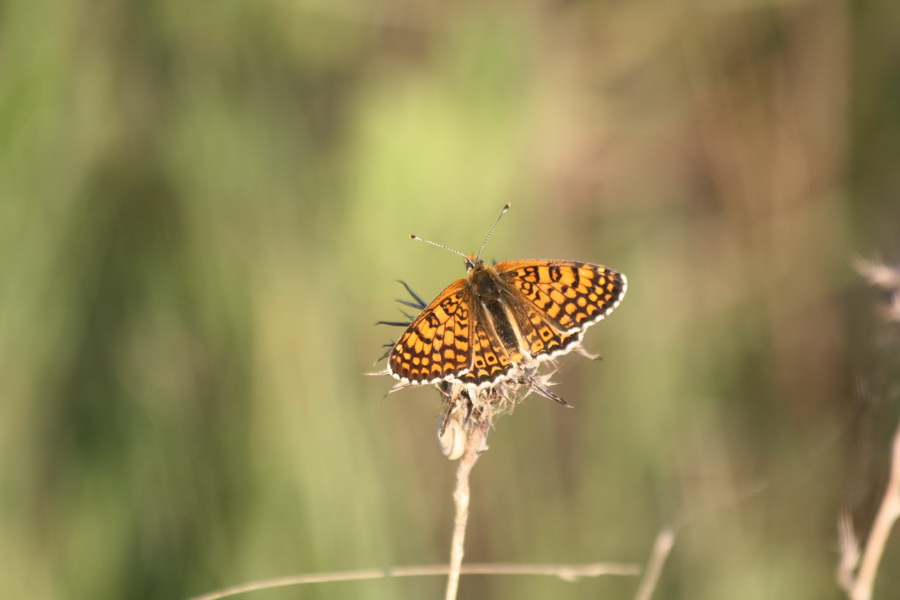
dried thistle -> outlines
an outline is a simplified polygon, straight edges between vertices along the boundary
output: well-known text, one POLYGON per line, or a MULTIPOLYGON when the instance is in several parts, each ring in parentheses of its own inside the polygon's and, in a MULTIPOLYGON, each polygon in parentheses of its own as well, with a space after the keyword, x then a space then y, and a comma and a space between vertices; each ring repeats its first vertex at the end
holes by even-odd
POLYGON ((856 258, 853 263, 857 272, 865 278, 869 284, 883 291, 883 299, 879 307, 879 314, 886 323, 900 324, 900 264, 888 264, 875 259, 871 260, 856 258))
MULTIPOLYGON (((569 407, 568 403, 549 391, 549 387, 554 384, 549 380, 555 371, 555 363, 552 370, 538 374, 539 367, 523 369, 512 374, 510 378, 499 381, 496 385, 477 389, 474 392, 461 383, 446 381, 436 384, 442 399, 443 411, 438 430, 438 437, 442 453, 450 460, 457 460, 463 455, 469 435, 473 429, 485 423, 488 429, 493 428, 494 417, 512 413, 516 405, 533 392, 535 392, 569 407)), ((403 388, 406 384, 398 384, 403 388)))
MULTIPOLYGON (((894 526, 900 517, 900 425, 893 434, 889 478, 873 522, 863 545, 857 533, 849 510, 840 515, 838 523, 838 535, 840 558, 837 568, 837 581, 850 600, 871 600, 883 554, 894 526)), ((900 265, 891 265, 878 260, 869 260, 858 258, 853 261, 857 272, 865 278, 870 285, 881 290, 884 296, 879 308, 880 317, 895 331, 900 322, 900 265)))

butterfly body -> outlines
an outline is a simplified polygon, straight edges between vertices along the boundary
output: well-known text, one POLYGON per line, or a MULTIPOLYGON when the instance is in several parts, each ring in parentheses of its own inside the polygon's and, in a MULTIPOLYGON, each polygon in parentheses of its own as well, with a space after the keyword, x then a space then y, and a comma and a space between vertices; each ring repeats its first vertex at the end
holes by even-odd
POLYGON ((492 385, 521 369, 531 367, 577 348, 586 329, 603 318, 619 305, 626 290, 626 278, 619 273, 603 266, 573 261, 541 260, 507 261, 491 267, 474 255, 466 258, 468 276, 452 283, 415 318, 390 351, 387 372, 405 384, 413 385, 437 383, 442 381, 457 382, 469 387, 480 388, 492 385))

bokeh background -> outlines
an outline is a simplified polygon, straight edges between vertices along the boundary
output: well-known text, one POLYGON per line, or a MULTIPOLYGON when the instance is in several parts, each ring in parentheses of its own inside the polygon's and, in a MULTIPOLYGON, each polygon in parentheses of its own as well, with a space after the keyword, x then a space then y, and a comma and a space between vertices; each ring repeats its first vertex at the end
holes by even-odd
MULTIPOLYGON (((873 312, 879 299, 852 269, 854 256, 900 257, 900 6, 894 0, 425 2, 336 0, 185 2, 5 1, 0 12, 0 598, 183 598, 229 585, 290 574, 445 562, 449 551, 454 469, 437 448, 438 394, 429 388, 384 395, 393 380, 364 375, 398 331, 373 323, 396 318, 402 278, 428 300, 465 271, 460 257, 407 239, 409 232, 470 252, 479 246, 504 202, 513 204, 484 253, 486 259, 567 258, 607 264, 629 276, 629 294, 617 312, 589 332, 585 346, 605 359, 563 358, 555 389, 575 410, 532 397, 499 422, 474 473, 467 560, 501 562, 645 562, 659 528, 675 524, 678 537, 655 597, 673 599, 841 598, 835 580, 837 515, 850 509, 864 531, 883 482, 888 439, 897 421, 896 342, 873 312)), ((549 578, 478 577, 461 582, 466 598, 632 598, 639 579, 620 577, 568 583, 549 578)), ((258 593, 253 598, 439 598, 442 578, 328 584, 258 593)), ((889 547, 876 597, 900 594, 900 544, 889 547)))

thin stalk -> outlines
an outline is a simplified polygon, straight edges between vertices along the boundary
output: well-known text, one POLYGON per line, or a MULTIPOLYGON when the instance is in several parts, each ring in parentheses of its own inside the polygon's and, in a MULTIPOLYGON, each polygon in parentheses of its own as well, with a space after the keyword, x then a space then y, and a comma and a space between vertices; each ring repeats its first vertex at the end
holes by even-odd
POLYGON ((460 459, 457 474, 456 488, 453 495, 456 509, 453 534, 451 545, 450 561, 445 600, 456 600, 458 591, 459 580, 464 553, 464 544, 469 511, 470 495, 470 474, 482 451, 486 450, 486 439, 490 425, 487 419, 475 424, 468 436, 464 455, 460 459))
POLYGON ((893 437, 893 444, 890 479, 874 522, 864 551, 857 576, 850 594, 853 600, 869 600, 872 596, 876 576, 884 550, 894 524, 900 515, 900 427, 893 437))

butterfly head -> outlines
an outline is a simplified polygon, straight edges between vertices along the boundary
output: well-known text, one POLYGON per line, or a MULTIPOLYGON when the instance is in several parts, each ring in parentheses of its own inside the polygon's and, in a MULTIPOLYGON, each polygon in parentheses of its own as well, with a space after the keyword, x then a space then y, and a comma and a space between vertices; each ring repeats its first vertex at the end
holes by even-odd
POLYGON ((471 272, 472 270, 477 268, 484 264, 484 262, 475 252, 469 255, 464 257, 467 272, 471 272))

